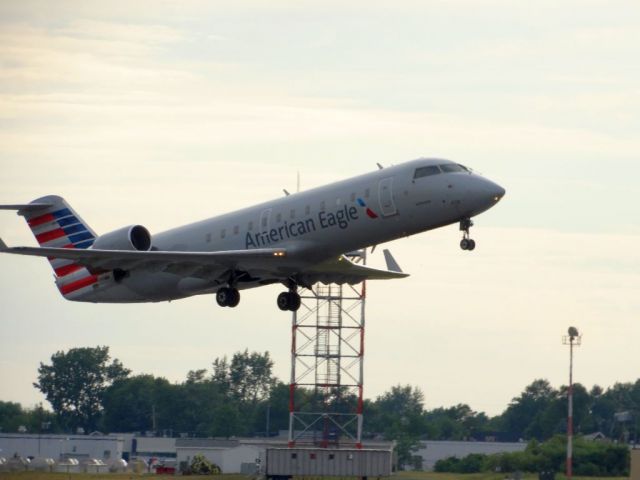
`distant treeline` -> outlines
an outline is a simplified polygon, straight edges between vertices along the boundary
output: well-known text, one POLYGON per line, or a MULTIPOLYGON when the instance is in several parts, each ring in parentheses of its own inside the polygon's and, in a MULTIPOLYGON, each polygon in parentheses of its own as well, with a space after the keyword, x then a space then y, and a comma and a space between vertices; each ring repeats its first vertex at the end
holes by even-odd
MULTIPOLYGON (((76 432, 79 427, 87 433, 97 430, 104 432, 154 432, 175 435, 186 433, 192 436, 220 437, 265 435, 289 428, 289 386, 273 376, 273 362, 268 352, 238 352, 229 359, 225 357, 214 359, 210 369, 191 370, 183 382, 176 383, 151 375, 133 375, 117 360, 111 360, 108 347, 76 348, 53 354, 48 364, 41 363, 34 386, 44 393, 53 411, 46 410, 41 404, 34 409, 25 409, 16 403, 0 401, 0 432, 17 432, 22 425, 29 432, 76 432)), ((419 440, 483 440, 514 441, 535 439, 540 443, 566 431, 567 412, 566 387, 554 388, 545 380, 537 379, 515 397, 500 415, 489 417, 465 404, 428 410, 424 409, 424 394, 418 387, 395 385, 374 400, 365 400, 365 436, 396 440, 400 463, 410 463, 419 440)), ((605 390, 598 386, 587 389, 579 384, 574 384, 574 430, 578 435, 599 432, 618 441, 637 439, 640 428, 640 378, 634 383, 618 383, 605 390)), ((332 411, 355 412, 357 398, 348 392, 334 391, 330 400, 332 411)), ((296 403, 301 410, 316 411, 320 408, 312 392, 298 389, 296 403)))

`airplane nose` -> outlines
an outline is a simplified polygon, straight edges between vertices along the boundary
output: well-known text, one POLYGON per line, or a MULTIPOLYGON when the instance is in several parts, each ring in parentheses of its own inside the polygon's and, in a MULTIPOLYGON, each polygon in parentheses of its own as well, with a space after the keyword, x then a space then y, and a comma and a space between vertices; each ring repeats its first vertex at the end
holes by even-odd
POLYGON ((468 180, 466 193, 462 202, 462 208, 461 213, 465 213, 470 217, 477 215, 495 206, 502 198, 506 192, 504 188, 496 183, 484 177, 478 175, 474 175, 468 180))
POLYGON ((474 178, 473 188, 470 189, 470 194, 468 198, 468 205, 473 215, 476 215, 490 209, 498 203, 506 193, 505 189, 492 181, 482 177, 474 178))
POLYGON ((497 202, 505 195, 506 191, 504 188, 499 185, 492 182, 492 186, 491 191, 493 198, 494 202, 497 202))

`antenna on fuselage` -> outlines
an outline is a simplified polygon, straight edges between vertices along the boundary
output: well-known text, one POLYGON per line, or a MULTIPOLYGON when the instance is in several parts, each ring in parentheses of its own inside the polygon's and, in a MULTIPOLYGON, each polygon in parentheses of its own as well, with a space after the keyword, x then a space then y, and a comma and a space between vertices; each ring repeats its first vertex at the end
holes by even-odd
MULTIPOLYGON (((300 190, 300 173, 298 170, 297 175, 296 188, 296 192, 297 194, 300 190)), ((283 188, 284 189, 282 189, 286 197, 291 195, 289 191, 288 190, 283 188)))
POLYGON ((380 164, 381 163, 376 162, 376 164, 381 171, 384 167, 380 164))

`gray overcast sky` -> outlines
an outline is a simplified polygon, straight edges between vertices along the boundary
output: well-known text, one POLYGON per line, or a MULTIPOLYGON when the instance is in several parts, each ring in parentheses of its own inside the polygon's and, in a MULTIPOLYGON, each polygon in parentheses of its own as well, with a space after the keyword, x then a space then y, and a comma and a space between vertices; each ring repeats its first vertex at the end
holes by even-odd
MULTIPOLYGON (((494 209, 477 218, 473 235, 479 246, 472 254, 459 250, 456 225, 389 244, 410 279, 373 283, 369 287, 365 396, 374 397, 396 383, 410 383, 424 390, 427 408, 463 402, 491 414, 499 413, 533 378, 546 377, 557 387, 567 380, 567 352, 560 339, 571 323, 584 332, 584 343, 576 357, 576 380, 592 386, 639 378, 640 299, 640 186, 640 4, 634 1, 584 0, 521 2, 495 0, 326 2, 244 2, 174 1, 29 1, 0 3, 0 203, 25 202, 46 194, 62 194, 99 234, 137 222, 154 232, 280 196, 282 188, 294 189, 298 170, 305 189, 420 156, 441 156, 466 164, 506 187, 508 196, 494 209)), ((288 380, 290 317, 275 308, 276 286, 246 292, 238 309, 219 309, 211 296, 154 305, 89 305, 66 302, 58 295, 46 260, 4 255, 0 257, 0 399, 32 405, 44 398, 32 387, 38 365, 56 351, 76 346, 109 345, 113 354, 136 373, 150 373, 180 382, 190 369, 208 368, 213 358, 246 349, 272 352, 279 378, 288 380)), ((6 211, 0 215, 0 235, 10 245, 36 244, 22 219, 6 211)), ((370 261, 381 266, 380 249, 370 261)))

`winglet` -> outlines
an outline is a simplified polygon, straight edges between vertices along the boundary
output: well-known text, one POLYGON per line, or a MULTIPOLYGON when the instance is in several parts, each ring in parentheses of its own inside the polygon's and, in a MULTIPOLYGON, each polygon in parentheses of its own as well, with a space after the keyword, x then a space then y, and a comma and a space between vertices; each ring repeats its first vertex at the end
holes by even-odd
POLYGON ((390 271, 401 273, 402 273, 402 270, 388 249, 384 249, 383 251, 387 268, 390 271))

